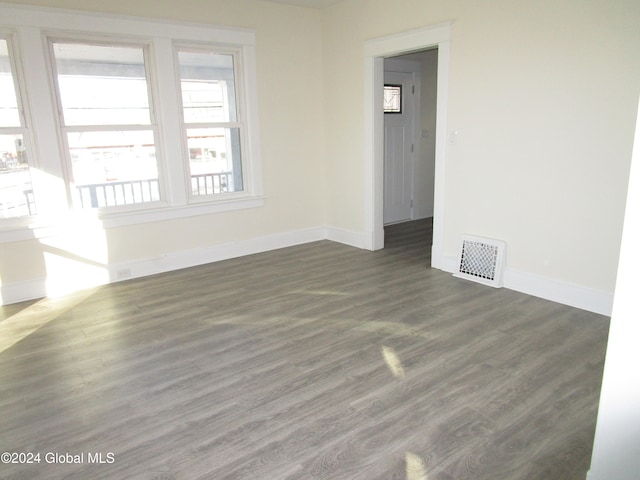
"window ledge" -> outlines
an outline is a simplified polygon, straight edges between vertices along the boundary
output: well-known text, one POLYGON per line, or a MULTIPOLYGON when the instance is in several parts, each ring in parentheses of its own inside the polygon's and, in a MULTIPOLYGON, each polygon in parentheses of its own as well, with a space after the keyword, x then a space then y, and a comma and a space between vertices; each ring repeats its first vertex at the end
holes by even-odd
POLYGON ((72 213, 64 218, 48 219, 32 217, 19 219, 6 225, 0 225, 0 244, 44 238, 59 235, 69 229, 98 227, 105 229, 129 226, 144 223, 158 222, 237 210, 262 207, 264 203, 264 196, 252 196, 248 197, 229 199, 212 202, 178 206, 164 206, 133 211, 113 213, 101 213, 92 211, 72 213))

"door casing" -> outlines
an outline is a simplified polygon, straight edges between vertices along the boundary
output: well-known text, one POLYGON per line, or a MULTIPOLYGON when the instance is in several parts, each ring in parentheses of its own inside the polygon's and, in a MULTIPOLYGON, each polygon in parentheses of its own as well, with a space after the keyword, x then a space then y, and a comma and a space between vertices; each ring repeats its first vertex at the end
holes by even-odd
POLYGON ((384 58, 418 51, 434 47, 438 47, 438 86, 436 108, 436 139, 433 236, 431 267, 444 269, 443 242, 445 165, 446 161, 447 111, 449 83, 450 43, 451 23, 443 23, 371 40, 365 42, 365 216, 366 248, 373 250, 384 248, 383 198, 384 192, 384 123, 383 112, 384 58))

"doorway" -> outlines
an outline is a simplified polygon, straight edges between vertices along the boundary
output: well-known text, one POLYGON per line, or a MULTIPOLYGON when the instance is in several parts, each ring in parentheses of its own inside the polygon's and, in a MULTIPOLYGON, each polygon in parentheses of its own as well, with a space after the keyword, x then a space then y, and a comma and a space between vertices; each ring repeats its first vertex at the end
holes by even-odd
POLYGON ((444 201, 444 175, 445 171, 448 85, 450 24, 446 23, 427 27, 368 41, 365 45, 365 163, 365 214, 366 248, 373 250, 384 248, 384 125, 383 108, 384 58, 416 52, 437 47, 437 84, 435 150, 433 224, 432 267, 444 270, 443 241, 444 201))
POLYGON ((437 80, 438 52, 437 48, 384 59, 384 156, 383 225, 387 225, 433 217, 434 190, 437 80))

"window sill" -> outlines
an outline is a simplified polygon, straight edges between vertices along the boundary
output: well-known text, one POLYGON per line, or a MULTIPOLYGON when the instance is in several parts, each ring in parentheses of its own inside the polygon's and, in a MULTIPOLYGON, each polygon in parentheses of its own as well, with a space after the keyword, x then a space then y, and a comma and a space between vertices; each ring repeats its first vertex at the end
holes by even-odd
POLYGON ((171 220, 238 210, 262 207, 264 203, 264 197, 260 196, 246 197, 220 200, 213 202, 201 203, 179 206, 170 206, 164 205, 114 213, 91 211, 71 213, 65 217, 48 219, 36 217, 31 217, 7 220, 6 224, 0 220, 0 244, 44 238, 59 235, 71 228, 88 228, 97 226, 104 229, 123 227, 133 225, 171 220))

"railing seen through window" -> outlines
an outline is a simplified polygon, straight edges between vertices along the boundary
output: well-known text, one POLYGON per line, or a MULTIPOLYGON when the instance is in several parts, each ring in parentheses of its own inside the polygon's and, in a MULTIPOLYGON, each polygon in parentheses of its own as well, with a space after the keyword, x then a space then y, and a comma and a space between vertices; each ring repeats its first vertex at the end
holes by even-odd
POLYGON ((234 54, 184 47, 180 47, 177 54, 180 72, 183 114, 187 144, 192 198, 240 191, 244 190, 241 145, 244 126, 239 111, 235 85, 234 54))
POLYGON ((72 172, 73 197, 81 208, 101 208, 153 202, 160 200, 156 142, 157 130, 153 122, 152 103, 146 75, 145 48, 141 46, 75 43, 61 40, 52 42, 59 99, 62 115, 63 131, 72 172))

